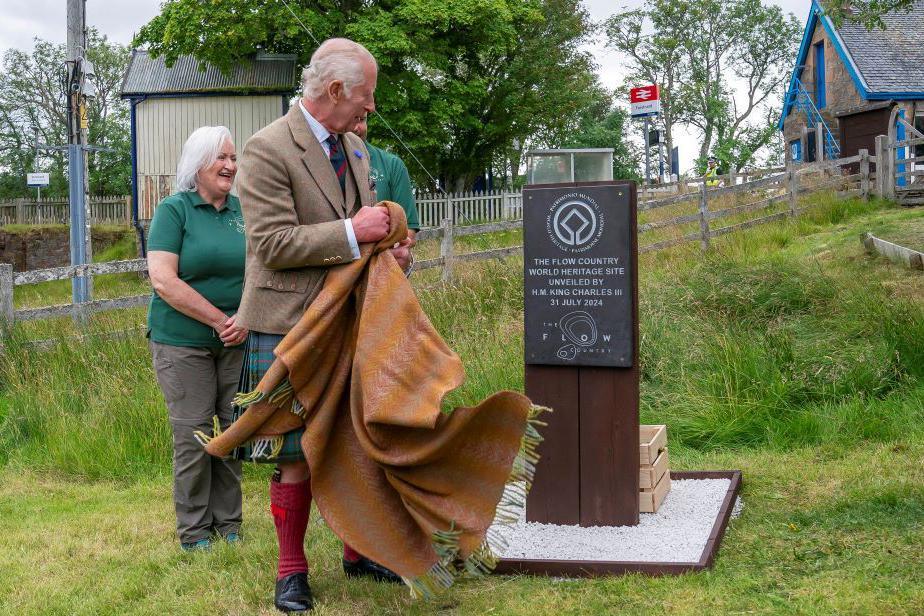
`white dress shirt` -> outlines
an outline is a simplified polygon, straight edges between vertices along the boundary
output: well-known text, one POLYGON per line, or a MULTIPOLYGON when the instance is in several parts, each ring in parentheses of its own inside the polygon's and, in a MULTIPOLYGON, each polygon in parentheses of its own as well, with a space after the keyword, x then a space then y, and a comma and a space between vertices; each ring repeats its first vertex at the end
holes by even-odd
MULTIPOLYGON (((299 99, 298 105, 310 129, 319 142, 326 155, 330 158, 330 146, 326 140, 332 133, 328 130, 306 110, 299 99)), ((354 260, 359 259, 360 255, 360 251, 353 228, 351 218, 344 219, 346 232, 354 260)))

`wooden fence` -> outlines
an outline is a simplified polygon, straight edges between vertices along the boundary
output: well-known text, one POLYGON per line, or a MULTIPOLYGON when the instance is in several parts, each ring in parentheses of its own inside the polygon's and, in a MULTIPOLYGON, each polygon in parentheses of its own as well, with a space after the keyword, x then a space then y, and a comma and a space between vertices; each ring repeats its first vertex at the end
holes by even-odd
POLYGON ((436 193, 418 192, 415 196, 416 204, 422 227, 430 227, 439 226, 444 219, 450 219, 456 224, 472 224, 478 222, 506 220, 514 220, 522 218, 522 196, 520 192, 494 191, 481 191, 450 193, 436 193))
POLYGON ((902 122, 914 132, 911 138, 900 140, 884 135, 876 138, 876 160, 881 162, 883 173, 880 174, 876 187, 876 193, 887 198, 894 199, 902 205, 911 206, 924 204, 924 156, 915 156, 916 151, 924 148, 924 136, 906 122, 902 122))
MULTIPOLYGON (((69 203, 67 199, 55 198, 47 198, 35 199, 21 198, 12 201, 0 202, 0 225, 16 224, 29 225, 54 224, 69 224, 69 203)), ((131 198, 126 196, 104 196, 102 197, 89 197, 92 224, 131 224, 131 198)))
MULTIPOLYGON (((798 196, 821 191, 838 191, 844 195, 869 196, 880 182, 872 167, 878 163, 865 150, 856 156, 812 165, 794 166, 742 184, 711 188, 701 182, 696 192, 676 194, 662 199, 638 202, 639 216, 651 219, 639 224, 640 254, 697 241, 703 250, 708 249, 713 238, 797 215, 802 211, 798 204, 798 196), (672 231, 674 237, 658 238, 666 230, 672 231), (684 206, 692 211, 685 211, 671 206, 684 206), (751 199, 745 203, 739 202, 747 197, 751 199)), ((448 208, 440 211, 444 216, 440 225, 422 229, 418 235, 418 241, 440 239, 440 248, 438 257, 415 262, 414 272, 441 267, 443 281, 452 280, 456 266, 473 261, 502 258, 522 253, 522 245, 468 253, 457 253, 455 239, 467 236, 522 228, 522 220, 505 220, 474 224, 457 224, 460 219, 513 216, 513 212, 522 213, 522 199, 513 199, 510 192, 462 197, 460 209, 455 209, 453 202, 442 197, 448 208)), ((94 301, 79 305, 67 304, 19 310, 14 310, 13 293, 15 286, 79 277, 128 272, 147 272, 146 260, 138 259, 13 273, 11 264, 0 264, 0 321, 9 325, 19 321, 69 316, 82 320, 90 313, 144 305, 149 300, 150 294, 94 301)))

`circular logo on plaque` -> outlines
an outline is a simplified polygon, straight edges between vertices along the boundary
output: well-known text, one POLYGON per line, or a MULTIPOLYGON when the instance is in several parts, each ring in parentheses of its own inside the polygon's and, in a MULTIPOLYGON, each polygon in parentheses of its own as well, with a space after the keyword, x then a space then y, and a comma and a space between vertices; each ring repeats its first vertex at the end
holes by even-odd
POLYGON ((552 204, 546 221, 547 231, 553 243, 562 250, 573 252, 582 252, 591 248, 597 243, 602 235, 604 220, 602 212, 594 200, 583 194, 572 193, 561 197, 552 204))

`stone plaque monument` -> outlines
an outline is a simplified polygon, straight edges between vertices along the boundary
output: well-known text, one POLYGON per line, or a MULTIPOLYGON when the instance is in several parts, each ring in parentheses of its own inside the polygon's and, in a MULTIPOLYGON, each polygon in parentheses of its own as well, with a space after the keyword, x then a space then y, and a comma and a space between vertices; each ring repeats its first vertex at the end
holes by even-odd
POLYGON ((527 520, 554 524, 607 525, 638 524, 639 475, 638 350, 636 190, 635 183, 604 181, 526 186, 523 192, 524 238, 524 272, 525 372, 526 394, 535 402, 552 408, 540 450, 542 457, 527 503, 527 520))

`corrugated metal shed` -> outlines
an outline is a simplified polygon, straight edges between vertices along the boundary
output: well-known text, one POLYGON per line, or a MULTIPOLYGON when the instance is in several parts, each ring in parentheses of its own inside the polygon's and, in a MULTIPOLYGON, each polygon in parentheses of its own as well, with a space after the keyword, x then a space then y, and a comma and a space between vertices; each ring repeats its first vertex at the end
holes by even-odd
POLYGON ((180 56, 172 67, 167 67, 163 57, 154 58, 146 51, 134 50, 123 81, 122 96, 127 97, 157 94, 220 93, 252 94, 293 93, 297 85, 295 55, 270 54, 257 54, 252 60, 238 62, 227 75, 215 67, 208 64, 200 71, 199 61, 191 56, 180 56))

